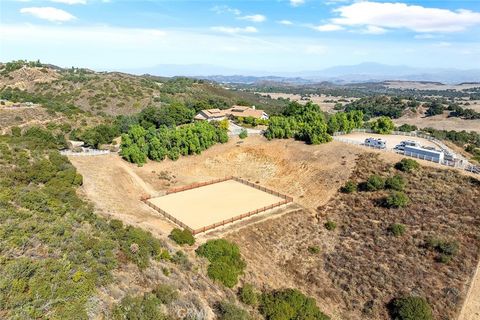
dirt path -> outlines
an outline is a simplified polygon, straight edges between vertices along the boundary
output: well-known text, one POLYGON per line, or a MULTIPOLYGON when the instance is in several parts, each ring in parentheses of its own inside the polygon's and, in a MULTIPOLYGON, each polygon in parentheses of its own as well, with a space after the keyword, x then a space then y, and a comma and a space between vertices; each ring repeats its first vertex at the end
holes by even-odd
POLYGON ((149 184, 144 181, 136 174, 128 163, 124 161, 117 161, 118 165, 124 169, 126 173, 128 173, 133 180, 134 183, 145 191, 149 196, 154 197, 158 196, 161 194, 156 190, 149 184))
POLYGON ((458 320, 476 320, 480 319, 480 260, 479 263, 466 298, 459 317, 458 320))
POLYGON ((70 160, 84 178, 84 182, 81 190, 94 204, 99 213, 107 217, 122 220, 124 223, 141 227, 149 231, 158 236, 164 236, 170 232, 175 226, 139 199, 146 194, 150 194, 154 195, 159 193, 149 184, 144 182, 134 171, 129 164, 124 162, 117 154, 110 154, 108 155, 94 156, 90 157, 86 156, 69 156, 70 160))

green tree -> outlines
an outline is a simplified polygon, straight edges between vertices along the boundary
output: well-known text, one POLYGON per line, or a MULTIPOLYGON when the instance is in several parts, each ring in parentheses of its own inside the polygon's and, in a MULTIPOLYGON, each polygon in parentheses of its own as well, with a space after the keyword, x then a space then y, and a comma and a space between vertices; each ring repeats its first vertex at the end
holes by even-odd
POLYGON ((283 289, 285 290, 280 290, 269 292, 262 294, 259 310, 266 320, 279 320, 300 319, 323 320, 331 319, 318 309, 314 299, 306 296, 296 289, 283 289))
POLYGON ((240 251, 237 245, 224 239, 217 239, 208 241, 197 249, 196 252, 199 256, 203 256, 209 260, 210 264, 207 271, 208 276, 214 280, 220 281, 222 283, 226 286, 231 288, 231 287, 235 286, 238 281, 238 277, 242 274, 246 265, 240 254, 240 251))
POLYGON ((392 320, 433 320, 432 310, 428 303, 425 299, 421 297, 411 296, 406 296, 408 297, 397 298, 393 300, 390 304, 390 313, 392 320))
POLYGON ((391 118, 384 116, 383 116, 374 121, 373 121, 371 125, 371 129, 375 132, 381 134, 391 134, 395 128, 395 126, 391 118))

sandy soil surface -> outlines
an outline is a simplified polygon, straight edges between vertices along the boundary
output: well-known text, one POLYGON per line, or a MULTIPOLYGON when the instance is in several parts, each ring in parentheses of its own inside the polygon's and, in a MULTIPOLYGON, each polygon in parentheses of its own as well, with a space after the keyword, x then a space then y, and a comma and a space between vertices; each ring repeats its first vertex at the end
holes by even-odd
POLYGON ((416 137, 412 137, 397 135, 386 135, 367 133, 350 133, 350 134, 339 136, 342 138, 360 142, 364 142, 368 138, 372 137, 373 138, 385 140, 388 149, 392 149, 402 141, 409 140, 415 141, 419 143, 423 146, 436 147, 438 150, 438 146, 433 142, 426 139, 416 137))
POLYGON ((467 120, 455 117, 448 117, 446 114, 429 117, 426 117, 418 115, 416 116, 404 116, 398 119, 393 119, 396 126, 401 126, 399 125, 406 124, 415 125, 420 128, 431 127, 440 130, 453 130, 460 131, 464 130, 469 131, 475 131, 480 132, 480 120, 467 120))
POLYGON ((226 144, 214 146, 200 155, 181 157, 178 161, 149 162, 142 167, 134 167, 135 172, 146 182, 153 186, 157 190, 165 190, 172 187, 182 186, 196 182, 201 182, 228 176, 234 176, 242 178, 293 197, 297 203, 305 207, 315 208, 325 203, 333 195, 348 177, 355 164, 356 155, 369 151, 362 148, 351 146, 345 147, 345 144, 338 142, 315 146, 307 145, 302 142, 290 140, 275 140, 269 141, 261 136, 251 136, 244 140, 233 138, 226 144))
POLYGON ((148 201, 150 202, 168 213, 194 230, 230 219, 261 208, 281 202, 283 199, 279 197, 249 186, 233 180, 228 180, 222 182, 171 194, 164 196, 151 199, 148 201))

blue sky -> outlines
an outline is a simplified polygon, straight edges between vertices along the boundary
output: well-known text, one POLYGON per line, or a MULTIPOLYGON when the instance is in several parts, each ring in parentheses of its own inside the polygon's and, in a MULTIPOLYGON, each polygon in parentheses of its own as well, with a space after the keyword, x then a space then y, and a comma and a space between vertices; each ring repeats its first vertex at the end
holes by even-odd
POLYGON ((0 0, 0 60, 25 59, 36 59, 66 67, 74 65, 102 70, 126 70, 164 64, 209 64, 244 70, 259 70, 271 72, 289 72, 320 69, 337 65, 347 65, 370 61, 389 64, 431 68, 480 68, 480 0, 465 1, 407 0, 389 1, 319 0, 233 1, 178 1, 83 0, 0 0))

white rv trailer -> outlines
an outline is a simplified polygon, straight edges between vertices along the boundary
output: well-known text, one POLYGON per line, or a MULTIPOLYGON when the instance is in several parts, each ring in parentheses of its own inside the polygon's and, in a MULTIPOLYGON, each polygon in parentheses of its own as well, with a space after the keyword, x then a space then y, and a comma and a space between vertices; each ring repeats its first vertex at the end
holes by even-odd
POLYGON ((364 145, 375 148, 381 149, 385 149, 386 147, 386 141, 381 139, 382 138, 375 139, 377 138, 368 138, 364 140, 364 145))

